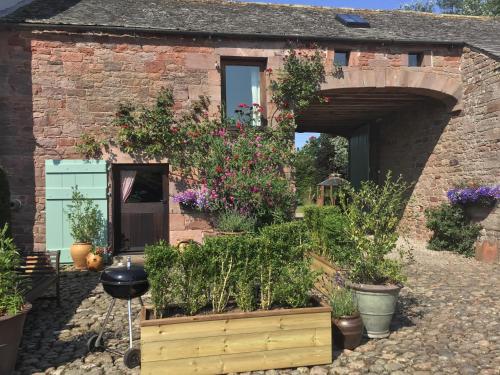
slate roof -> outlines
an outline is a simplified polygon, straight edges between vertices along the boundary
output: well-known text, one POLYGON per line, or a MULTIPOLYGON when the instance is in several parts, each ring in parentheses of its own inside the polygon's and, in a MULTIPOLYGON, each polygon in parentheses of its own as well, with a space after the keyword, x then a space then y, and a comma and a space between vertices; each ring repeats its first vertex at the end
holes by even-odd
POLYGON ((205 33, 210 34, 279 37, 298 37, 315 39, 370 40, 409 42, 429 42, 457 44, 469 44, 500 57, 500 17, 479 17, 444 15, 399 11, 380 11, 345 9, 321 7, 235 2, 224 0, 34 0, 33 2, 0 19, 0 23, 10 23, 89 26, 97 29, 101 27, 115 27, 127 29, 144 29, 154 31, 184 33, 205 33), (352 13, 361 15, 370 22, 371 28, 353 28, 344 26, 334 18, 337 13, 352 13))

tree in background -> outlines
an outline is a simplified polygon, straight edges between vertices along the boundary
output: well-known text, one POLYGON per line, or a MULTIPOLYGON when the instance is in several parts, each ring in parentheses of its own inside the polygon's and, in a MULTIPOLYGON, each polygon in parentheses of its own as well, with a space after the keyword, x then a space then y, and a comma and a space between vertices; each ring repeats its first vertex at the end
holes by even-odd
POLYGON ((430 12, 439 11, 448 14, 456 14, 480 16, 491 16, 500 15, 500 0, 414 0, 413 2, 400 5, 402 10, 410 10, 424 12, 430 12))
POLYGON ((295 183, 299 200, 304 203, 308 203, 309 196, 316 192, 316 185, 327 178, 333 172, 341 173, 344 177, 347 173, 348 157, 348 143, 346 139, 341 137, 333 137, 326 134, 322 134, 318 137, 311 137, 297 153, 294 164, 295 174, 295 183))

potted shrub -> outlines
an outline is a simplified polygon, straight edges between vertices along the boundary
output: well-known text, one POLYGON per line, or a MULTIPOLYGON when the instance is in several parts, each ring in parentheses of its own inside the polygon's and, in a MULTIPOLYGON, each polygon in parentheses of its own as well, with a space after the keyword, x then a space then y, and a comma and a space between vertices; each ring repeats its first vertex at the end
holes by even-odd
POLYGON ((343 287, 339 287, 332 290, 329 297, 330 305, 332 309, 332 322, 333 342, 340 348, 353 350, 360 345, 363 331, 363 323, 359 313, 351 290, 343 287))
POLYGON ((6 223, 0 231, 0 333, 0 374, 9 374, 13 372, 16 361, 18 348, 21 340, 25 319, 27 314, 32 306, 24 301, 21 279, 17 271, 21 264, 21 259, 17 249, 12 240, 7 234, 8 230, 6 223))
POLYGON ((400 261, 385 257, 395 249, 399 235, 397 231, 405 200, 404 195, 409 186, 400 177, 394 181, 389 171, 383 184, 378 185, 371 181, 363 182, 358 190, 351 187, 341 193, 341 203, 346 219, 346 233, 352 245, 348 261, 350 286, 353 290, 356 300, 368 337, 373 338, 382 338, 388 336, 390 323, 395 310, 396 303, 399 292, 405 279, 400 261))
POLYGON ((310 293, 315 275, 311 272, 301 244, 301 223, 289 223, 263 228, 259 235, 225 236, 207 238, 203 245, 190 243, 181 251, 164 243, 146 247, 145 265, 150 283, 153 308, 143 308, 141 320, 141 374, 154 374, 160 371, 176 374, 185 373, 210 374, 240 372, 332 363, 331 338, 331 308, 312 297, 310 293))
POLYGON ((82 193, 75 188, 72 195, 72 200, 67 213, 70 229, 70 233, 74 241, 70 249, 70 253, 74 263, 75 268, 80 269, 87 269, 87 255, 92 252, 93 245, 98 239, 102 231, 104 222, 102 214, 97 205, 90 200, 85 198, 82 193))

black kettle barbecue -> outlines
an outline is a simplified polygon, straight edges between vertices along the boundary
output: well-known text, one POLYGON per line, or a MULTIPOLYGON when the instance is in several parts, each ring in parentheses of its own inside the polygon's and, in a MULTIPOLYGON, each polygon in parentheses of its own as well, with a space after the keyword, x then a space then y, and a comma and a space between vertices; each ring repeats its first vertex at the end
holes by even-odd
POLYGON ((128 256, 126 266, 112 266, 107 268, 101 273, 100 280, 106 293, 113 297, 100 331, 98 335, 94 335, 90 337, 87 343, 87 347, 89 351, 103 351, 105 347, 103 339, 103 334, 116 300, 117 299, 128 300, 129 349, 123 355, 125 365, 129 368, 133 368, 140 365, 140 350, 133 347, 132 334, 132 317, 131 300, 138 297, 142 307, 143 303, 141 297, 148 291, 149 285, 146 272, 143 267, 131 264, 131 258, 128 256))

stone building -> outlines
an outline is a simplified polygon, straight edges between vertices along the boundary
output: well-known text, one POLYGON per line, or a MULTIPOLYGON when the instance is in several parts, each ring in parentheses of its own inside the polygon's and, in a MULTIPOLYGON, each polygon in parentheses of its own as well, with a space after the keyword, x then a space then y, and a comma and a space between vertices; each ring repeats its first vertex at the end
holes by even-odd
MULTIPOLYGON (((148 237, 169 237, 171 242, 184 238, 199 238, 208 225, 204 219, 184 212, 170 198, 179 186, 165 164, 132 160, 124 155, 86 163, 74 148, 84 130, 96 133, 111 122, 120 102, 151 103, 162 86, 173 86, 177 109, 182 109, 201 94, 210 96, 212 109, 236 99, 255 99, 271 112, 264 68, 278 69, 291 43, 304 47, 315 42, 325 55, 327 78, 321 92, 332 99, 327 103, 313 106, 301 115, 298 131, 313 131, 347 136, 350 140, 350 179, 355 183, 368 178, 379 180, 389 169, 415 183, 404 219, 411 220, 413 237, 427 238, 422 211, 445 200, 446 191, 464 180, 476 179, 486 184, 500 183, 500 19, 394 11, 373 11, 204 0, 34 0, 0 18, 0 163, 8 173, 13 197, 22 204, 14 213, 13 230, 17 243, 25 249, 66 248, 70 244, 63 212, 72 184, 85 189, 101 206, 110 221, 110 240, 119 252, 122 232, 135 239, 130 247, 139 250, 148 237), (130 183, 154 186, 147 197, 135 197, 143 204, 139 210, 126 204, 129 196, 135 194, 130 183)), ((484 222, 484 238, 500 240, 500 214, 496 208, 484 222)))

